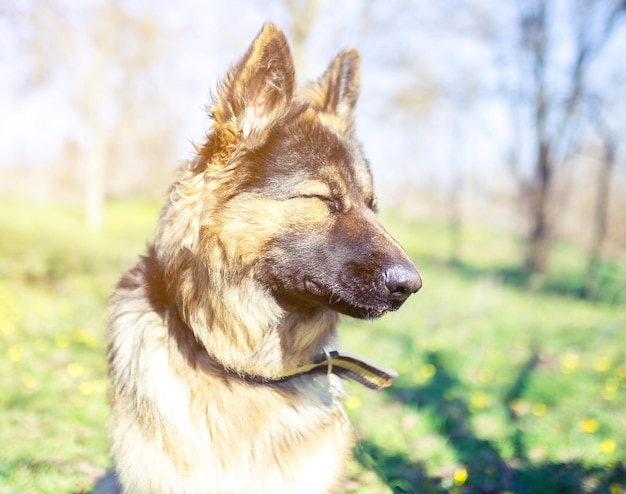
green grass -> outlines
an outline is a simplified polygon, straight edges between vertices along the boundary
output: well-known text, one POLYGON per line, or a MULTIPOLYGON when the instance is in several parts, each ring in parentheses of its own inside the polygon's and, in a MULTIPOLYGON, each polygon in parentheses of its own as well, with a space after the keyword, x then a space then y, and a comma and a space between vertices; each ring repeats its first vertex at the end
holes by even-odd
MULTIPOLYGON (((598 302, 580 300, 584 260, 574 246, 560 242, 555 248, 550 271, 540 282, 528 279, 516 269, 522 250, 515 237, 481 229, 465 229, 459 257, 453 264, 446 258, 450 248, 446 226, 435 223, 409 222, 388 214, 383 221, 416 261, 424 280, 424 288, 399 311, 373 323, 343 319, 341 331, 345 347, 396 368, 401 374, 392 387, 376 394, 349 382, 346 410, 361 437, 350 467, 346 492, 571 493, 626 493, 626 259, 603 266, 598 302)), ((154 230, 159 205, 150 203, 118 202, 107 205, 105 228, 97 234, 84 230, 79 208, 1 199, 0 204, 0 446, 0 493, 85 492, 109 463, 104 425, 107 416, 103 312, 106 299, 121 273, 135 262, 154 230)))

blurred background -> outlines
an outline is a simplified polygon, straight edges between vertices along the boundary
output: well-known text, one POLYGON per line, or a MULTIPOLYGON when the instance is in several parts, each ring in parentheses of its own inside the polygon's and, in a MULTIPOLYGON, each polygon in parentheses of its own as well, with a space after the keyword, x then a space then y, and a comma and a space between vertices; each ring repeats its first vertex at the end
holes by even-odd
POLYGON ((346 340, 364 353, 390 364, 390 354, 407 377, 390 395, 363 409, 372 398, 353 389, 347 410, 365 438, 347 492, 397 492, 625 492, 626 413, 626 0, 342 0, 228 0, 82 0, 0 0, 0 339, 6 359, 0 365, 0 382, 6 391, 0 410, 0 492, 70 492, 83 492, 107 462, 103 425, 106 417, 103 313, 106 299, 118 277, 140 254, 156 223, 157 212, 180 163, 189 158, 211 124, 204 108, 227 68, 243 53, 266 20, 278 24, 289 38, 300 82, 319 76, 339 49, 352 45, 362 52, 362 75, 356 130, 371 163, 384 221, 418 263, 426 286, 402 311, 370 326, 347 321, 346 340), (371 422, 382 414, 394 418, 387 437, 371 422))
POLYGON ((323 0, 273 0, 260 4, 243 0, 225 2, 199 1, 27 1, 1 3, 0 193, 40 200, 84 201, 86 221, 96 229, 103 221, 102 203, 108 197, 162 197, 173 175, 172 170, 193 151, 190 141, 199 141, 210 124, 202 109, 228 66, 243 52, 264 21, 271 20, 282 26, 289 38, 302 81, 318 76, 341 46, 357 46, 363 55, 362 91, 357 130, 373 166, 381 203, 417 216, 436 217, 457 224, 477 222, 518 232, 529 239, 524 265, 536 273, 545 270, 550 239, 566 237, 585 245, 590 257, 616 256, 626 245, 626 174, 624 151, 626 96, 626 38, 624 2, 612 0, 486 2, 481 0, 407 1, 352 0, 337 4, 323 0))

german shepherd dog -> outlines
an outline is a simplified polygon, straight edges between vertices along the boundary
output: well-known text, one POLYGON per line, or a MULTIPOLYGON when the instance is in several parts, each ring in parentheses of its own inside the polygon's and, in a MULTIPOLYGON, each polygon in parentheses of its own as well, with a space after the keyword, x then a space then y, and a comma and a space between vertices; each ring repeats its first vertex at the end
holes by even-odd
POLYGON ((293 61, 285 37, 275 25, 267 24, 222 81, 209 112, 214 122, 203 144, 196 146, 196 154, 182 169, 161 212, 155 236, 146 256, 122 278, 111 297, 108 312, 108 360, 111 413, 109 424, 114 466, 100 484, 100 492, 151 493, 322 493, 334 491, 353 445, 353 433, 341 409, 342 389, 339 377, 350 377, 372 388, 384 387, 394 372, 340 350, 336 327, 338 313, 369 320, 398 308, 422 283, 412 261, 375 218, 376 206, 369 167, 354 136, 354 112, 359 90, 359 53, 352 48, 339 52, 321 78, 296 92, 293 61))

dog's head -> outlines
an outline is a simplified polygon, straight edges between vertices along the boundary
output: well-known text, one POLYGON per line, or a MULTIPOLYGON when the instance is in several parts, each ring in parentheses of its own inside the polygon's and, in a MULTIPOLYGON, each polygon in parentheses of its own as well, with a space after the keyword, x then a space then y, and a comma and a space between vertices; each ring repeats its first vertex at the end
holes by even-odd
POLYGON ((375 216, 375 199, 369 167, 354 136, 354 112, 359 92, 359 56, 356 50, 345 50, 338 54, 321 78, 297 93, 292 59, 284 34, 276 27, 268 23, 262 30, 240 61, 232 67, 219 89, 210 112, 214 122, 212 130, 181 181, 175 187, 178 198, 191 198, 201 219, 190 230, 186 247, 196 258, 209 257, 202 266, 214 266, 218 256, 220 265, 237 266, 238 275, 252 277, 288 311, 322 307, 360 318, 372 318, 399 307, 409 296, 421 287, 421 279, 414 265, 400 246, 383 228, 375 216))

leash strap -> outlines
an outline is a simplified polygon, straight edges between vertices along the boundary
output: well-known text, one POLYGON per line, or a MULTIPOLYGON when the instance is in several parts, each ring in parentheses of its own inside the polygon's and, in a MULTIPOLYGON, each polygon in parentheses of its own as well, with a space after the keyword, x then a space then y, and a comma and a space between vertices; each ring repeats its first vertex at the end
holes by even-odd
POLYGON ((286 372, 282 375, 274 378, 258 376, 240 376, 247 380, 260 383, 276 383, 283 382, 296 377, 309 374, 335 374, 345 379, 350 379, 359 383, 370 389, 379 390, 391 386, 393 378, 398 376, 397 372, 392 369, 360 356, 347 352, 334 350, 330 351, 324 349, 324 353, 317 355, 312 362, 286 372))

